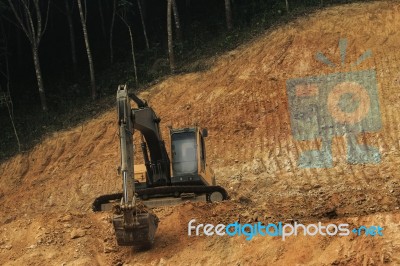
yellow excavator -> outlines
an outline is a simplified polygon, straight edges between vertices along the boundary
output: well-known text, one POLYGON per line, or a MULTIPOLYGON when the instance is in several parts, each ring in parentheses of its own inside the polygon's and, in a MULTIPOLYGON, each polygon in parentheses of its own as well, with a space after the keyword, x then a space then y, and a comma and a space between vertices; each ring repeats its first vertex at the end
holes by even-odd
POLYGON ((224 188, 217 186, 214 174, 207 165, 206 160, 205 139, 208 134, 207 130, 196 127, 190 127, 178 129, 170 129, 171 151, 171 160, 161 136, 160 126, 160 119, 149 105, 133 94, 129 95, 127 85, 119 85, 117 92, 117 107, 120 147, 121 166, 119 168, 119 172, 122 178, 122 193, 118 193, 100 196, 94 200, 92 207, 94 211, 114 210, 113 221, 117 243, 122 246, 132 246, 138 248, 150 248, 153 244, 159 219, 151 210, 151 208, 178 204, 187 201, 198 201, 215 202, 222 201, 228 198, 228 194, 224 188), (144 164, 134 165, 134 130, 140 131, 141 148, 144 164), (137 108, 131 108, 130 97, 137 104, 137 108))

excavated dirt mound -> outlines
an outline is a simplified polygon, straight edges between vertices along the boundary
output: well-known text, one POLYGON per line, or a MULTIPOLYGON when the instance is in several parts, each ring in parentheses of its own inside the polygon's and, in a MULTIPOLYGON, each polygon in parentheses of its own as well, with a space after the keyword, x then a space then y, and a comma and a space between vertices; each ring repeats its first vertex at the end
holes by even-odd
POLYGON ((167 126, 179 127, 196 124, 208 128, 207 151, 208 163, 214 170, 220 184, 226 187, 231 196, 231 201, 218 204, 188 204, 154 210, 161 220, 154 249, 142 252, 116 246, 110 221, 110 213, 91 213, 91 202, 99 195, 119 191, 122 184, 116 173, 119 158, 115 109, 111 110, 73 129, 55 133, 29 152, 17 156, 0 165, 0 265, 99 265, 146 264, 158 265, 175 264, 264 264, 359 265, 400 264, 399 206, 400 184, 398 170, 400 162, 399 122, 400 92, 400 32, 400 4, 395 2, 375 2, 371 3, 345 5, 326 9, 271 30, 250 43, 211 61, 208 71, 172 77, 141 94, 161 117, 164 136, 168 135, 167 126), (258 237, 248 242, 242 237, 187 237, 187 223, 195 217, 199 223, 264 222, 347 223, 353 226, 379 225, 384 227, 384 236, 352 236, 342 237, 305 236, 292 237, 283 242, 280 238, 258 237), (342 83, 350 85, 343 89, 342 83))

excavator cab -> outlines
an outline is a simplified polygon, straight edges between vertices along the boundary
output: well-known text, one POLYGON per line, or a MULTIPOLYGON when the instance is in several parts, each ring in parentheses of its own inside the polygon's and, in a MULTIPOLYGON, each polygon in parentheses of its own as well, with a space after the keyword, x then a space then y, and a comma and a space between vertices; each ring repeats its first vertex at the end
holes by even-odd
POLYGON ((201 130, 195 126, 191 128, 177 129, 170 129, 171 147, 171 183, 174 185, 215 185, 215 179, 211 169, 208 168, 206 164, 206 154, 204 138, 208 136, 208 133, 206 129, 201 130))
POLYGON ((196 136, 194 130, 187 129, 186 131, 177 133, 171 133, 171 139, 172 169, 172 175, 180 176, 191 175, 196 174, 198 169, 197 160, 197 149, 196 136))

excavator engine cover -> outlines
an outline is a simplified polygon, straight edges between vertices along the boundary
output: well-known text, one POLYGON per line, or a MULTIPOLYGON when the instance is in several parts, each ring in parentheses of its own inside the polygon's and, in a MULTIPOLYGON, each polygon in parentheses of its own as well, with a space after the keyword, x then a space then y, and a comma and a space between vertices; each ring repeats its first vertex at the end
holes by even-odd
POLYGON ((132 246, 139 249, 146 249, 151 248, 154 241, 155 234, 158 224, 159 220, 157 216, 152 213, 141 213, 135 215, 134 220, 135 222, 133 226, 128 226, 124 224, 124 217, 122 214, 118 215, 114 215, 113 220, 113 224, 118 245, 123 246, 132 246))

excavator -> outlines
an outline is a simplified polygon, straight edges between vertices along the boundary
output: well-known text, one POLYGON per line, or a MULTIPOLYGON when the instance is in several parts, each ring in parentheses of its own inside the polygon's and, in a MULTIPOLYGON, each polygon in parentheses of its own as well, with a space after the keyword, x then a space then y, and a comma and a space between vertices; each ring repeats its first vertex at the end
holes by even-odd
POLYGON ((112 221, 118 246, 132 246, 139 249, 147 249, 152 247, 159 221, 158 217, 153 213, 152 208, 179 204, 188 201, 218 202, 228 199, 228 194, 224 188, 216 185, 216 178, 206 162, 205 138, 208 134, 207 130, 196 127, 191 127, 176 129, 170 128, 171 153, 171 160, 168 154, 165 143, 161 136, 160 125, 161 120, 149 105, 134 94, 128 94, 128 89, 126 85, 120 85, 117 90, 117 108, 121 164, 117 171, 122 179, 122 193, 118 193, 100 196, 94 200, 92 207, 94 211, 114 210, 112 221), (143 157, 144 164, 134 165, 134 130, 140 131, 140 147, 143 157), (136 103, 137 108, 131 108, 130 98, 136 103))

